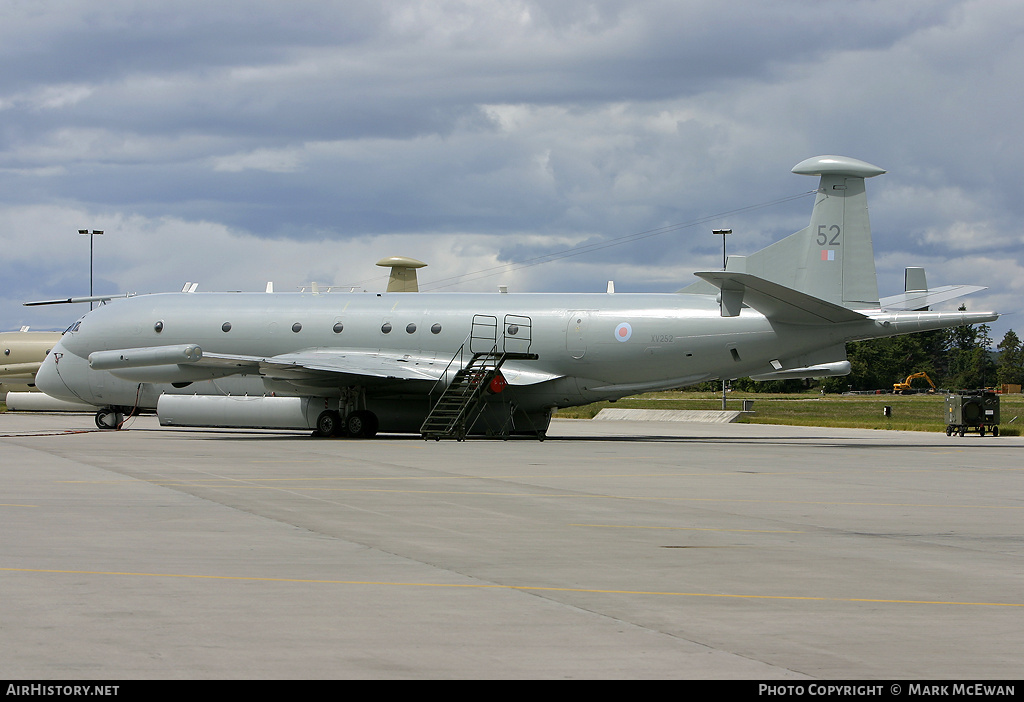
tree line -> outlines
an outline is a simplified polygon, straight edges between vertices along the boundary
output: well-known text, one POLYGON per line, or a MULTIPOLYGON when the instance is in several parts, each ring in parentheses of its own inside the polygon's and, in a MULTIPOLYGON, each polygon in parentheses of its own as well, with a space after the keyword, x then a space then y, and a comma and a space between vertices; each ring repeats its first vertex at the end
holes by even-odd
MULTIPOLYGON (((981 324, 908 335, 847 343, 847 356, 852 368, 850 375, 813 380, 792 380, 757 382, 747 378, 734 379, 730 385, 737 390, 756 392, 798 392, 814 387, 833 393, 879 390, 891 391, 894 383, 903 381, 913 373, 926 372, 938 387, 950 390, 996 387, 1006 384, 1024 384, 1024 349, 1018 335, 1010 328, 994 349, 989 325, 981 324)), ((702 384, 710 391, 722 387, 718 381, 702 384)), ((925 380, 914 380, 914 386, 928 387, 925 380)))

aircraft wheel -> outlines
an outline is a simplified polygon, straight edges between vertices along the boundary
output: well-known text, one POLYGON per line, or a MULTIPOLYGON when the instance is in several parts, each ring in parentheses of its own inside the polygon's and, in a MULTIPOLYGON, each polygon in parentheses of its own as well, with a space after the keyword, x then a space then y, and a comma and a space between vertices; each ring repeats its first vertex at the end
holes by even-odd
POLYGON ((992 434, 994 437, 998 437, 999 433, 999 431, 998 426, 993 426, 992 429, 992 434))
POLYGON ((318 416, 316 424, 316 435, 322 437, 330 437, 338 434, 342 425, 340 414, 336 411, 332 410, 325 410, 318 416))
POLYGON ((102 408, 96 412, 95 421, 97 428, 104 430, 117 430, 122 423, 124 418, 122 414, 111 408, 102 408))
POLYGON ((951 436, 953 432, 953 428, 952 425, 947 425, 945 432, 947 437, 951 436))
POLYGON ((979 429, 980 436, 984 437, 986 433, 986 430, 983 424, 979 429))
POLYGON ((960 437, 964 437, 965 435, 965 426, 960 426, 959 428, 959 432, 958 432, 960 437))
POLYGON ((346 421, 346 427, 349 435, 355 438, 370 438, 376 435, 379 426, 379 422, 375 414, 366 410, 359 410, 350 414, 346 421))

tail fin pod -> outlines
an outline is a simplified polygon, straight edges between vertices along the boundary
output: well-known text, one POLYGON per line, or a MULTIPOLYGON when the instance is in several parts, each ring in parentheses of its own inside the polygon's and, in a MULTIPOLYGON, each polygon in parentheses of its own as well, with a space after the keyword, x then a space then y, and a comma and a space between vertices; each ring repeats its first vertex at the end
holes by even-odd
POLYGON ((747 257, 746 272, 847 308, 878 307, 877 283, 864 179, 885 173, 883 169, 859 160, 840 156, 820 156, 803 161, 792 169, 795 174, 820 176, 816 199, 808 227, 747 257))

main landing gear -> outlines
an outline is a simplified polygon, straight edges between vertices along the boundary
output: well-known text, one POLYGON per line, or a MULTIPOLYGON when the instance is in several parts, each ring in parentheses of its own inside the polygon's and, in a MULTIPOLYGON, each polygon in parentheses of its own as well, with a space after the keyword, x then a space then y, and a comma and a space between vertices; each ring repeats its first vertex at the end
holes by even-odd
POLYGON ((379 427, 379 420, 373 412, 366 410, 357 410, 349 414, 343 419, 339 411, 333 410, 324 410, 318 417, 313 436, 319 437, 346 436, 354 438, 370 438, 376 435, 379 427))

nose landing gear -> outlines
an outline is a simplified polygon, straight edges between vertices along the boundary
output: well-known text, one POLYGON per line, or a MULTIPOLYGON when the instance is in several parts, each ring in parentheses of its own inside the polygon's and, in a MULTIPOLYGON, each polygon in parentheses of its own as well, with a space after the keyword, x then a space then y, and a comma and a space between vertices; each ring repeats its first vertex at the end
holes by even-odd
POLYGON ((119 408, 109 407, 105 407, 98 410, 95 415, 95 423, 97 427, 102 430, 116 430, 120 429, 124 421, 125 414, 119 408))

